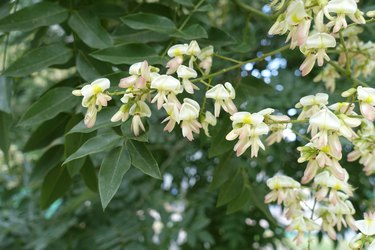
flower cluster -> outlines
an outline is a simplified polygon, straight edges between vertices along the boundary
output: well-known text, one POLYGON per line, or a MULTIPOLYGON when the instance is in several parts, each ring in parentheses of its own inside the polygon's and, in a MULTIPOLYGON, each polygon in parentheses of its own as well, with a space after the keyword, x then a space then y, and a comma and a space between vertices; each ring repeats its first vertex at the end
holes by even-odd
POLYGON ((290 41, 290 48, 293 49, 298 46, 306 58, 300 68, 302 75, 306 75, 310 73, 316 62, 321 66, 330 59, 327 53, 327 49, 336 47, 336 33, 340 32, 348 27, 347 21, 348 17, 353 23, 362 24, 366 22, 361 11, 358 8, 355 0, 330 0, 326 1, 310 0, 293 0, 291 1, 274 1, 271 5, 275 6, 275 9, 280 10, 287 8, 284 12, 279 15, 276 21, 270 29, 268 34, 273 35, 279 34, 282 35, 288 33, 286 42, 290 41))
POLYGON ((290 120, 289 117, 280 115, 270 115, 276 110, 269 108, 261 111, 257 113, 241 112, 234 113, 230 118, 233 122, 232 123, 233 130, 228 134, 227 133, 226 139, 230 141, 234 140, 238 138, 238 141, 234 147, 234 149, 238 157, 245 152, 247 148, 251 147, 251 157, 257 157, 260 148, 265 149, 264 145, 260 139, 260 136, 268 134, 270 130, 273 132, 267 141, 269 145, 275 142, 280 142, 282 137, 281 132, 286 128, 286 124, 278 124, 278 122, 287 122, 290 120))
MULTIPOLYGON (((120 100, 122 104, 118 111, 111 117, 111 122, 126 121, 132 116, 131 129, 136 137, 146 130, 142 119, 150 117, 152 113, 149 104, 156 103, 157 109, 164 109, 168 116, 162 121, 167 123, 164 130, 170 132, 175 128, 176 124, 180 125, 182 131, 182 135, 190 141, 194 139, 193 134, 199 134, 202 127, 209 136, 208 125, 215 126, 217 117, 219 117, 221 109, 231 114, 237 112, 237 109, 233 102, 236 96, 235 91, 231 83, 218 84, 213 87, 204 82, 207 86, 211 87, 205 94, 205 98, 214 100, 214 116, 209 110, 204 110, 196 100, 189 98, 179 99, 178 96, 184 92, 192 95, 195 91, 200 89, 193 83, 193 79, 197 80, 198 74, 196 67, 203 74, 208 74, 212 66, 213 47, 211 46, 201 49, 196 41, 193 41, 189 44, 177 44, 171 47, 167 52, 169 57, 171 57, 166 66, 167 69, 166 74, 160 74, 160 69, 149 65, 147 61, 138 62, 130 66, 129 71, 129 76, 120 80, 119 87, 126 90, 120 93, 123 95, 120 100), (183 65, 186 60, 187 65, 183 65)), ((85 124, 88 128, 94 126, 97 112, 111 100, 111 94, 108 90, 110 86, 109 80, 105 78, 97 80, 90 84, 85 86, 80 90, 74 90, 73 94, 79 96, 83 96, 82 106, 88 108, 85 119, 85 124)))
POLYGON ((295 106, 301 110, 298 120, 309 122, 307 130, 312 137, 306 145, 298 148, 301 154, 298 163, 308 162, 300 183, 286 176, 276 176, 268 180, 267 184, 271 191, 265 198, 266 204, 275 201, 284 206, 286 217, 291 220, 289 230, 297 231, 296 241, 300 244, 304 232, 320 229, 328 234, 330 238, 336 239, 336 231, 340 231, 344 227, 350 227, 355 230, 358 226, 353 217, 355 210, 349 199, 353 194, 353 189, 349 182, 349 176, 346 170, 339 164, 342 157, 342 148, 340 137, 343 137, 354 144, 354 151, 348 155, 349 162, 360 158, 360 163, 365 165, 365 172, 369 175, 374 172, 374 149, 374 137, 375 133, 373 123, 374 117, 373 88, 358 87, 344 92, 343 97, 353 97, 353 102, 342 102, 329 105, 328 95, 321 93, 303 97, 295 106), (355 103, 359 103, 360 116, 355 113, 355 103), (313 207, 306 206, 311 200, 315 200, 313 207), (319 219, 319 224, 314 223, 319 219), (304 225, 302 228, 296 225, 304 225))

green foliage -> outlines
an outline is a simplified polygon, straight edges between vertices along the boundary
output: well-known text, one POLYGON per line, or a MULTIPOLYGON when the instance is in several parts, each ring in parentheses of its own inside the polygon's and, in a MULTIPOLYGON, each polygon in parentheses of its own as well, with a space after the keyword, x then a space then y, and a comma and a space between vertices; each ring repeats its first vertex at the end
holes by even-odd
MULTIPOLYGON (((95 125, 91 128, 85 127, 79 98, 72 95, 72 91, 103 76, 111 80, 109 92, 118 91, 117 85, 121 78, 128 76, 128 68, 133 63, 147 60, 149 64, 164 66, 170 58, 164 54, 171 45, 197 39, 201 46, 213 45, 216 53, 240 60, 247 60, 283 46, 283 41, 266 36, 270 23, 240 8, 235 1, 161 0, 157 2, 113 0, 27 1, 0 2, 0 38, 6 49, 2 49, 1 60, 6 53, 0 80, 0 148, 4 155, 0 160, 0 249, 169 249, 172 244, 178 242, 180 232, 186 232, 186 239, 178 244, 181 249, 259 249, 280 244, 285 236, 263 202, 266 192, 265 179, 281 171, 296 179, 301 179, 303 168, 295 162, 299 155, 295 148, 304 143, 303 138, 269 147, 256 159, 249 159, 249 153, 238 159, 233 152, 234 143, 224 140, 232 125, 229 116, 222 114, 215 128, 210 129, 210 139, 202 134, 192 142, 187 142, 178 131, 163 133, 164 114, 154 109, 145 133, 135 138, 131 130, 131 121, 113 123, 109 120, 116 112, 121 101, 116 97, 98 113, 95 125), (156 240, 153 226, 156 220, 149 213, 154 210, 160 214, 160 222, 165 226, 156 240), (267 230, 260 225, 262 219, 269 223, 267 230), (275 234, 268 238, 265 233, 268 229, 275 234), (255 224, 246 224, 250 219, 255 224)), ((287 53, 270 57, 265 61, 252 64, 253 71, 240 68, 214 77, 212 84, 232 82, 237 91, 236 104, 242 110, 253 112, 271 106, 284 114, 304 95, 322 91, 322 87, 312 83, 312 79, 296 77, 295 71, 303 59, 299 53, 287 53), (261 74, 271 60, 285 58, 289 61, 286 68, 279 67, 266 85, 261 74), (283 87, 282 91, 276 90, 279 85, 283 87)), ((354 200, 355 208, 361 211, 373 205, 373 184, 357 169, 361 166, 354 164, 346 166, 355 187, 362 186, 354 200), (365 198, 369 204, 362 204, 365 198)), ((235 64, 214 57, 212 73, 235 64)), ((198 82, 200 90, 195 93, 196 99, 202 103, 205 87, 198 82)), ((266 1, 246 1, 260 9, 266 1)), ((213 104, 207 100, 207 108, 213 104)))

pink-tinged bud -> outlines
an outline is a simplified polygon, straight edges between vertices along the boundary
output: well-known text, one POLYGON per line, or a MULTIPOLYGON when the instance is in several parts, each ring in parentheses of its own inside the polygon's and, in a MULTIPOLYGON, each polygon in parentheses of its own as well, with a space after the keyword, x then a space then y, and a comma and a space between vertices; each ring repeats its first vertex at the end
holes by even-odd
POLYGON ((324 199, 328 193, 329 189, 326 187, 321 187, 318 192, 317 191, 315 196, 318 202, 319 201, 320 201, 324 199))
POLYGON ((180 65, 182 65, 183 61, 183 58, 179 56, 173 58, 167 62, 166 68, 168 68, 167 72, 165 73, 168 74, 172 74, 176 72, 180 65))
POLYGON ((96 105, 90 105, 88 108, 88 109, 84 118, 84 123, 87 128, 92 128, 94 126, 96 119, 97 114, 97 110, 95 106, 96 105))
POLYGON ((355 150, 351 152, 350 152, 347 157, 347 159, 350 163, 351 162, 358 160, 361 156, 361 152, 359 150, 355 150))
POLYGON ((121 79, 119 85, 119 87, 124 88, 128 88, 134 85, 136 81, 138 78, 138 76, 134 75, 127 77, 121 79))
POLYGON ((306 41, 308 36, 311 24, 311 19, 307 19, 309 20, 303 20, 298 26, 298 33, 297 37, 298 37, 297 41, 297 45, 299 46, 303 45, 306 41))
POLYGON ((316 161, 309 161, 305 170, 304 175, 302 178, 301 183, 304 184, 305 184, 311 181, 315 176, 319 167, 316 161))
POLYGON ((302 76, 305 76, 310 73, 314 66, 316 61, 317 56, 315 54, 312 54, 308 55, 302 64, 299 69, 300 69, 302 76))
POLYGON ((332 172, 333 175, 340 180, 345 180, 346 174, 346 172, 341 166, 338 162, 337 160, 333 160, 331 165, 330 168, 332 172))

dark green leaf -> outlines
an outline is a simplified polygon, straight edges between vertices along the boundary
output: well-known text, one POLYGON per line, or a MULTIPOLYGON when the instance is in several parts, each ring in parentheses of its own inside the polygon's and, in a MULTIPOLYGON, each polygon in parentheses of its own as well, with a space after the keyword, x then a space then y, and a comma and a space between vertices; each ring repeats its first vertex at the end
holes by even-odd
POLYGON ((175 2, 184 6, 188 7, 192 7, 194 6, 194 2, 193 4, 192 0, 172 0, 175 2))
POLYGON ((116 64, 132 64, 141 61, 147 60, 150 64, 163 63, 163 60, 158 56, 153 48, 147 45, 143 44, 128 44, 124 45, 118 46, 96 51, 90 54, 93 57, 99 60, 116 64))
POLYGON ((44 180, 42 185, 41 194, 41 200, 40 202, 42 210, 46 208, 50 205, 56 200, 64 195, 64 194, 69 188, 72 183, 71 179, 66 168, 65 167, 57 166, 49 171, 44 180))
POLYGON ((198 24, 194 24, 186 28, 181 31, 176 32, 171 35, 171 36, 185 39, 186 40, 190 40, 203 38, 207 38, 208 36, 207 32, 206 31, 203 27, 198 24))
POLYGON ((235 141, 227 141, 225 138, 227 134, 231 131, 232 127, 231 120, 226 116, 223 121, 221 125, 222 126, 217 126, 216 131, 213 131, 212 140, 211 145, 209 149, 209 158, 213 157, 218 156, 233 149, 234 145, 235 145, 235 141))
POLYGON ((229 203, 227 207, 227 214, 233 213, 241 209, 246 206, 249 202, 251 197, 249 193, 249 187, 246 185, 244 185, 241 192, 237 198, 236 198, 229 203))
POLYGON ((30 177, 32 182, 37 182, 42 181, 47 174, 52 168, 59 167, 61 166, 61 162, 63 155, 64 149, 62 145, 57 145, 50 148, 46 151, 43 154, 35 164, 30 177))
POLYGON ((125 24, 134 29, 139 30, 145 29, 148 30, 164 33, 168 33, 173 32, 176 28, 175 24, 169 19, 163 16, 156 15, 154 14, 142 13, 138 13, 136 14, 132 14, 121 18, 121 19, 125 24))
POLYGON ((109 152, 105 159, 104 159, 99 172, 99 190, 102 206, 104 210, 114 196, 120 186, 124 175, 129 169, 131 165, 131 161, 129 153, 125 146, 121 146, 123 147, 118 147, 109 152))
POLYGON ((83 166, 80 171, 80 173, 87 187, 94 192, 97 192, 98 190, 98 179, 96 173, 95 168, 92 163, 89 157, 87 157, 85 162, 83 166))
POLYGON ((104 2, 94 2, 94 4, 91 4, 89 8, 90 8, 90 12, 91 11, 100 17, 105 18, 116 18, 122 16, 126 11, 123 7, 123 5, 121 4, 116 4, 104 2))
POLYGON ((211 28, 208 33, 208 39, 209 43, 216 47, 218 47, 232 45, 236 42, 235 39, 233 39, 231 35, 230 35, 226 32, 220 29, 215 28, 211 28))
POLYGON ((13 79, 2 76, 0 76, 0 111, 6 112, 7 113, 11 113, 11 104, 12 84, 12 80, 13 79))
MULTIPOLYGON (((71 128, 81 121, 83 117, 81 114, 76 114, 78 115, 73 116, 66 126, 65 128, 65 132, 64 151, 64 158, 66 158, 76 151, 77 149, 83 145, 86 141, 96 135, 94 134, 96 133, 82 133, 66 134, 71 128)), ((78 174, 81 168, 84 164, 87 157, 83 157, 72 161, 66 164, 69 173, 71 177, 72 177, 78 174)))
POLYGON ((222 186, 219 193, 218 198, 217 205, 218 207, 228 203, 234 199, 239 196, 238 190, 242 190, 243 183, 243 179, 241 175, 241 169, 238 169, 235 175, 222 186))
POLYGON ((53 65, 66 63, 73 55, 72 51, 61 44, 57 43, 58 44, 53 44, 31 50, 25 53, 22 57, 18 59, 10 66, 5 70, 4 75, 9 76, 18 77, 22 77, 34 72, 39 71, 53 65))
POLYGON ((161 179, 161 176, 158 164, 151 153, 144 144, 145 143, 129 140, 128 140, 127 144, 128 148, 131 158, 132 165, 140 170, 144 173, 152 177, 159 179, 161 179))
POLYGON ((121 137, 116 134, 103 134, 92 138, 87 141, 75 152, 66 159, 63 164, 64 165, 73 160, 81 158, 86 156, 92 154, 104 151, 109 149, 119 144, 122 139, 122 137, 121 137))
POLYGON ((128 44, 141 43, 158 42, 165 41, 169 39, 169 35, 168 34, 158 33, 153 31, 145 30, 134 30, 124 25, 117 28, 112 35, 115 43, 118 44, 128 44))
POLYGON ((49 145, 52 141, 64 134, 64 129, 70 117, 69 115, 65 114, 59 114, 54 118, 45 122, 38 127, 31 135, 25 145, 23 150, 26 152, 33 150, 39 149, 49 145))
POLYGON ((38 27, 44 26, 48 26, 59 23, 63 22, 68 16, 68 11, 60 6, 54 3, 48 2, 41 2, 22 9, 0 20, 0 31, 4 32, 15 31, 13 30, 25 31, 32 30, 38 27))
POLYGON ((4 2, 2 3, 0 3, 0 19, 5 17, 5 16, 9 15, 10 12, 14 4, 15 3, 4 2))
POLYGON ((30 126, 39 124, 54 117, 60 113, 70 111, 74 107, 78 105, 80 99, 72 95, 72 88, 64 87, 60 87, 52 89, 45 94, 36 101, 26 112, 23 116, 20 121, 20 125, 26 126, 30 126))
POLYGON ((9 114, 0 111, 0 148, 3 152, 5 157, 6 162, 8 163, 9 157, 8 158, 8 153, 10 145, 10 138, 9 138, 12 120, 12 116, 9 114))
POLYGON ((68 133, 68 134, 79 133, 89 133, 96 130, 101 128, 112 127, 117 126, 121 124, 121 122, 111 122, 111 117, 118 111, 118 107, 106 107, 108 108, 104 109, 97 114, 97 118, 95 124, 92 128, 87 128, 82 120, 81 122, 80 122, 71 129, 68 133))
POLYGON ((238 169, 239 165, 239 160, 236 159, 238 158, 230 158, 230 154, 226 154, 224 155, 223 155, 222 159, 219 165, 214 169, 213 178, 212 182, 210 183, 209 190, 212 191, 218 188, 224 184, 228 179, 232 178, 238 169))
POLYGON ((90 82, 109 72, 112 69, 106 64, 98 61, 90 57, 89 57, 81 51, 77 54, 76 59, 76 65, 78 73, 80 74, 83 79, 89 82, 90 82))
POLYGON ((235 100, 237 104, 239 104, 247 100, 249 98, 248 97, 264 95, 273 91, 272 87, 268 85, 262 80, 252 76, 247 76, 242 78, 236 89, 236 91, 237 95, 235 100))
POLYGON ((69 19, 68 24, 83 41, 90 47, 99 49, 106 48, 112 45, 112 42, 110 37, 106 30, 101 26, 99 18, 95 14, 88 11, 74 11, 69 19))

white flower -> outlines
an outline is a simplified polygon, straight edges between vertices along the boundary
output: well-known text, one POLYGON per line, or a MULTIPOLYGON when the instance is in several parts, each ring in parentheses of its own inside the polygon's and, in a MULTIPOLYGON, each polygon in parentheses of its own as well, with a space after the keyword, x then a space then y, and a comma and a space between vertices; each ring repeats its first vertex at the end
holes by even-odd
POLYGON ((83 94, 82 106, 87 108, 90 104, 90 100, 95 99, 95 103, 96 105, 107 106, 107 101, 111 100, 111 97, 105 94, 103 94, 104 91, 110 87, 110 81, 106 78, 101 78, 96 80, 89 85, 85 85, 81 90, 82 96, 83 94))
POLYGON ((259 148, 265 149, 265 148, 259 137, 269 132, 269 127, 263 122, 264 118, 262 115, 256 113, 252 114, 245 112, 238 112, 233 114, 230 118, 233 122, 232 124, 233 128, 231 132, 227 134, 226 139, 231 141, 239 137, 239 139, 234 148, 238 157, 245 152, 247 148, 251 147, 251 157, 257 157, 259 148))
POLYGON ((142 89, 146 87, 147 87, 147 82, 148 84, 151 80, 151 74, 160 70, 154 67, 150 66, 149 66, 147 61, 145 61, 141 62, 135 63, 130 66, 129 71, 130 76, 128 77, 123 78, 120 80, 119 87, 124 88, 129 88, 142 89))
POLYGON ((336 47, 336 41, 333 36, 326 33, 316 33, 308 37, 302 49, 301 49, 307 56, 305 60, 300 67, 303 76, 304 76, 310 73, 315 64, 316 60, 318 61, 318 65, 321 66, 324 64, 324 60, 329 61, 330 59, 325 50, 328 48, 336 47))
POLYGON ((166 131, 170 132, 174 129, 175 125, 175 124, 180 122, 179 117, 179 112, 178 108, 176 104, 172 102, 167 103, 163 104, 163 107, 166 111, 168 115, 168 117, 163 120, 162 123, 169 121, 168 122, 166 126, 165 125, 164 131, 166 131))
POLYGON ((111 121, 112 122, 116 122, 122 120, 120 121, 124 122, 128 119, 129 115, 129 109, 128 105, 122 105, 118 111, 112 116, 111 121))
POLYGON ((206 92, 206 98, 210 98, 215 100, 215 110, 214 112, 216 117, 220 116, 220 111, 221 107, 227 112, 231 114, 233 114, 238 111, 232 100, 235 99, 235 91, 232 85, 228 82, 226 82, 224 88, 224 85, 220 84, 216 85, 212 88, 206 92))
POLYGON ((171 47, 170 47, 167 53, 169 57, 179 57, 187 54, 188 44, 177 44, 171 47))
POLYGON ((169 60, 166 66, 168 68, 167 73, 167 74, 171 74, 175 73, 178 68, 183 62, 183 55, 186 55, 189 45, 187 44, 179 44, 175 45, 170 48, 169 49, 167 53, 169 57, 173 57, 172 58, 170 61, 169 60))
POLYGON ((212 58, 214 51, 213 45, 212 47, 211 45, 202 49, 200 55, 199 53, 198 57, 201 62, 199 63, 199 67, 200 67, 205 70, 205 74, 207 74, 210 72, 212 65, 213 60, 212 58))
POLYGON ((355 22, 361 24, 365 22, 361 12, 358 10, 357 5, 355 0, 330 0, 324 10, 327 17, 327 18, 331 20, 326 26, 330 27, 334 26, 333 31, 335 33, 339 31, 342 27, 347 28, 347 23, 345 17, 347 15, 355 22), (337 15, 334 19, 329 13, 336 13, 337 15))
POLYGON ((191 141, 195 138, 193 136, 193 132, 197 134, 199 134, 199 130, 202 126, 198 121, 199 114, 200 108, 199 104, 195 101, 191 99, 187 98, 185 98, 180 110, 179 116, 179 120, 183 122, 181 124, 182 132, 183 136, 187 138, 187 139, 191 141))
POLYGON ((200 48, 197 42, 198 41, 192 40, 189 45, 186 51, 186 54, 192 56, 198 56, 201 52, 200 48))
POLYGON ((374 211, 372 214, 371 212, 364 215, 364 220, 360 220, 356 221, 355 222, 356 227, 365 235, 370 236, 375 235, 375 215, 374 211))
POLYGON ((112 98, 103 92, 110 87, 110 81, 106 78, 100 78, 88 85, 86 85, 80 90, 74 90, 71 94, 78 96, 83 96, 82 105, 83 107, 87 107, 88 109, 85 116, 84 121, 85 125, 90 128, 94 126, 96 120, 97 112, 101 110, 102 106, 107 106, 108 101, 112 98))
POLYGON ((191 78, 196 78, 197 76, 197 72, 192 68, 187 67, 183 65, 180 65, 177 70, 178 77, 182 79, 182 84, 186 92, 192 94, 194 93, 194 89, 198 90, 200 89, 189 80, 191 78))
POLYGON ((277 175, 267 180, 267 185, 272 191, 265 196, 265 203, 269 203, 274 201, 277 200, 277 203, 280 204, 284 201, 289 200, 296 200, 296 197, 301 186, 300 183, 291 178, 287 176, 279 175, 277 175))
POLYGON ((330 111, 329 109, 325 108, 324 108, 311 117, 310 117, 309 121, 310 127, 309 125, 309 130, 311 130, 313 136, 312 141, 316 139, 318 140, 318 145, 317 143, 318 148, 321 148, 327 145, 328 145, 328 131, 332 132, 333 131, 339 131, 340 127, 340 121, 335 114, 330 111), (319 133, 316 132, 319 130, 319 133))
POLYGON ((359 86, 357 89, 358 100, 360 101, 360 110, 362 115, 367 119, 371 121, 375 121, 375 89, 373 88, 367 87, 363 87, 359 86))
POLYGON ((285 23, 289 26, 290 32, 287 38, 287 42, 291 39, 291 49, 294 49, 297 45, 300 46, 305 43, 306 39, 307 39, 311 23, 311 20, 309 19, 305 9, 305 3, 301 0, 294 0, 288 7, 286 14, 285 23))
POLYGON ((161 75, 152 80, 151 85, 151 89, 156 89, 158 92, 154 98, 152 99, 151 103, 153 103, 157 101, 157 106, 159 110, 162 106, 164 102, 168 102, 168 98, 167 97, 171 95, 174 96, 179 93, 181 92, 181 85, 179 80, 171 76, 167 75, 161 75))
POLYGON ((321 107, 327 104, 328 104, 328 100, 329 96, 327 94, 323 93, 318 93, 315 95, 309 95, 301 98, 299 102, 300 103, 297 103, 295 107, 298 108, 303 108, 302 112, 301 113, 298 118, 299 119, 303 119, 308 118, 320 111, 321 107))
POLYGON ((142 122, 141 117, 150 117, 151 115, 151 111, 147 104, 143 101, 139 101, 134 104, 131 107, 129 111, 129 114, 133 116, 131 128, 131 129, 136 137, 137 136, 140 134, 140 129, 144 131, 145 131, 145 128, 142 122))

